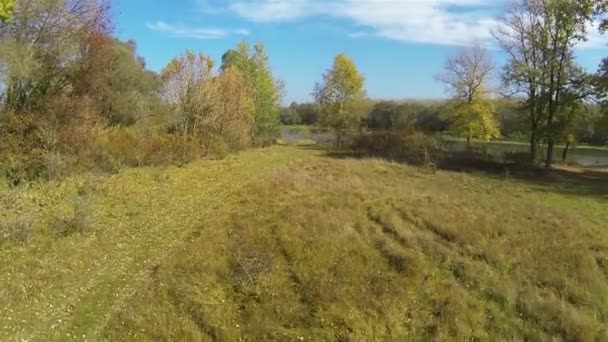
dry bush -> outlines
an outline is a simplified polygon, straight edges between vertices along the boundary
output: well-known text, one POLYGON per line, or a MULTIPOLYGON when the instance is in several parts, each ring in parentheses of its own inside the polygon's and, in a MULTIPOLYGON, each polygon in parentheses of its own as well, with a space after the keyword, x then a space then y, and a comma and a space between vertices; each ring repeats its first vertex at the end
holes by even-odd
POLYGON ((434 166, 439 158, 439 145, 436 139, 429 135, 418 132, 405 136, 391 132, 374 132, 362 134, 355 138, 352 147, 355 151, 366 155, 407 162, 415 165, 428 166, 434 166))
POLYGON ((0 221, 0 246, 5 243, 21 244, 27 242, 33 232, 34 219, 31 215, 25 214, 16 217, 6 218, 2 217, 0 221))
POLYGON ((254 121, 254 104, 250 90, 240 72, 234 68, 228 68, 214 79, 211 85, 203 88, 202 100, 207 99, 208 110, 201 119, 201 125, 198 133, 212 149, 221 146, 229 151, 233 151, 243 149, 251 145, 254 121))
POLYGON ((85 98, 64 95, 46 99, 44 106, 28 112, 8 112, 0 120, 0 147, 3 153, 0 154, 0 163, 4 176, 15 183, 40 177, 51 179, 71 173, 78 165, 80 161, 90 154, 91 143, 102 130, 104 123, 95 113, 90 110, 90 102, 85 98))
POLYGON ((203 54, 195 54, 189 51, 171 61, 162 73, 167 100, 175 105, 175 116, 172 124, 176 132, 187 138, 198 141, 207 152, 221 156, 229 152, 242 149, 251 145, 254 125, 254 114, 255 108, 252 91, 243 75, 235 68, 230 67, 217 74, 212 71, 213 63, 211 59, 203 54))
POLYGON ((199 145, 190 139, 154 130, 148 131, 141 130, 135 127, 122 127, 109 129, 96 140, 91 158, 94 166, 104 171, 114 172, 126 167, 134 167, 176 164, 184 164, 200 156, 202 152, 199 145))

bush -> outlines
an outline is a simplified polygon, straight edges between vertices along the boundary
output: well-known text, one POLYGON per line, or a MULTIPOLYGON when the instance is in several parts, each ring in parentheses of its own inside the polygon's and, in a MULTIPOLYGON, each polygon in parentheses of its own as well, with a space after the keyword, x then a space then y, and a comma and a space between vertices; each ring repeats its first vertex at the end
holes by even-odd
POLYGON ((0 114, 0 169, 0 173, 12 183, 15 184, 36 178, 44 177, 50 179, 70 173, 78 166, 78 162, 91 153, 92 142, 102 131, 104 124, 90 109, 87 99, 81 98, 70 98, 66 96, 57 96, 46 100, 44 107, 33 111, 14 112, 8 111, 0 114))
POLYGON ((418 132, 404 136, 398 134, 387 132, 374 132, 362 134, 355 139, 352 146, 355 151, 369 155, 407 162, 417 165, 428 166, 434 166, 438 159, 440 150, 438 142, 434 137, 418 132))
POLYGON ((91 204, 93 199, 94 191, 89 184, 85 183, 79 187, 77 192, 73 200, 72 210, 67 217, 56 217, 50 222, 49 227, 51 233, 57 237, 67 237, 76 234, 82 234, 88 232, 93 224, 93 220, 91 204))
POLYGON ((532 163, 529 152, 505 152, 503 155, 503 161, 507 163, 517 164, 524 165, 530 164, 532 163))
POLYGON ((74 234, 82 234, 90 230, 91 224, 90 199, 86 196, 77 196, 74 201, 74 207, 73 212, 70 217, 64 218, 58 217, 50 223, 49 228, 54 235, 58 237, 67 237, 74 234))
POLYGON ((145 131, 132 127, 117 127, 109 130, 98 138, 94 145, 93 152, 91 156, 93 166, 105 171, 115 172, 125 167, 154 166, 176 164, 180 165, 190 161, 202 154, 202 149, 197 142, 185 137, 156 131, 145 131))

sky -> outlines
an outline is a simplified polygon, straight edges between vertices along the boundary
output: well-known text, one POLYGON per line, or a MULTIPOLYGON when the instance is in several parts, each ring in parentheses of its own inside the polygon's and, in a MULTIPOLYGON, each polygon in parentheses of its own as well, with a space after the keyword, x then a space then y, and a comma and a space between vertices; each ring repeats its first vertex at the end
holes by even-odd
MULTIPOLYGON (((311 91, 323 72, 330 68, 336 54, 344 52, 354 59, 360 71, 366 78, 366 89, 369 97, 377 99, 433 99, 446 97, 443 86, 434 77, 440 73, 447 57, 476 41, 487 46, 496 64, 504 63, 505 57, 494 45, 491 33, 499 24, 496 19, 505 9, 509 0, 171 0, 113 0, 116 36, 124 40, 132 39, 137 42, 138 54, 146 59, 148 68, 158 72, 173 58, 185 50, 200 51, 210 56, 219 64, 222 54, 242 40, 265 43, 273 73, 287 85, 284 103, 309 101, 311 91)), ((608 55, 608 34, 602 37, 594 27, 590 40, 581 45, 577 52, 579 63, 591 71, 595 71, 601 59, 608 55)))

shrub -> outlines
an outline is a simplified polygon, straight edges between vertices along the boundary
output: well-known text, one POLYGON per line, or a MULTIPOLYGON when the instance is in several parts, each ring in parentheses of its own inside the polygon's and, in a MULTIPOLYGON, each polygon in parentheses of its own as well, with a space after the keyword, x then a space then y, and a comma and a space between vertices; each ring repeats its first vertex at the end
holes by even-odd
POLYGON ((7 243, 12 243, 19 244, 24 243, 28 240, 32 233, 33 229, 34 220, 32 216, 28 215, 21 215, 17 217, 7 218, 3 217, 0 221, 0 245, 7 243))
POLYGON ((390 132, 373 132, 362 134, 355 138, 352 146, 355 151, 368 155, 381 157, 410 163, 423 166, 435 166, 440 152, 439 145, 436 139, 429 135, 419 132, 404 136, 390 132))
POLYGON ((197 142, 185 137, 157 131, 146 131, 133 127, 116 127, 109 130, 98 138, 94 145, 93 153, 91 157, 95 167, 105 171, 115 172, 125 167, 153 166, 186 163, 201 155, 201 147, 197 142))
POLYGON ((80 186, 74 198, 72 210, 67 217, 57 217, 49 223, 49 228, 54 235, 58 237, 66 237, 75 234, 82 234, 90 230, 93 218, 92 217, 91 204, 93 197, 93 191, 90 186, 85 183, 84 185, 80 186))
POLYGON ((528 152, 505 152, 502 157, 503 161, 507 163, 517 164, 524 165, 531 164, 530 153, 528 152))
POLYGON ((90 109, 86 99, 57 96, 46 100, 44 107, 33 111, 13 112, 4 112, 0 118, 0 172, 5 177, 14 184, 40 177, 45 177, 50 179, 70 173, 78 164, 81 159, 91 153, 92 141, 102 132, 103 122, 90 109))

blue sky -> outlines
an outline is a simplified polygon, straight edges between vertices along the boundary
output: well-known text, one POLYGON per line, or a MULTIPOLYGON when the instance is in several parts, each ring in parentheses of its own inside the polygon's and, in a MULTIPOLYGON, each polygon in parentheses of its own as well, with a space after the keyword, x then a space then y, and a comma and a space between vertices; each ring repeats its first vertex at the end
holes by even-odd
MULTIPOLYGON (((286 83, 287 91, 285 102, 309 100, 314 84, 331 64, 335 55, 344 51, 353 58, 366 78, 367 93, 371 98, 394 99, 420 98, 425 99, 445 97, 443 86, 436 82, 434 76, 440 72, 446 57, 473 41, 487 42, 491 45, 491 31, 497 24, 495 19, 505 7, 507 0, 184 0, 162 1, 138 0, 113 0, 113 8, 116 18, 116 35, 122 39, 134 39, 138 45, 138 53, 145 58, 150 69, 158 71, 172 58, 186 49, 205 52, 219 62, 222 54, 241 40, 266 44, 274 74, 286 83)), ((590 70, 595 70, 602 57, 608 56, 608 36, 602 37, 593 30, 592 38, 578 50, 579 62, 590 70)), ((504 58, 499 51, 491 51, 496 63, 500 64, 504 58)))

